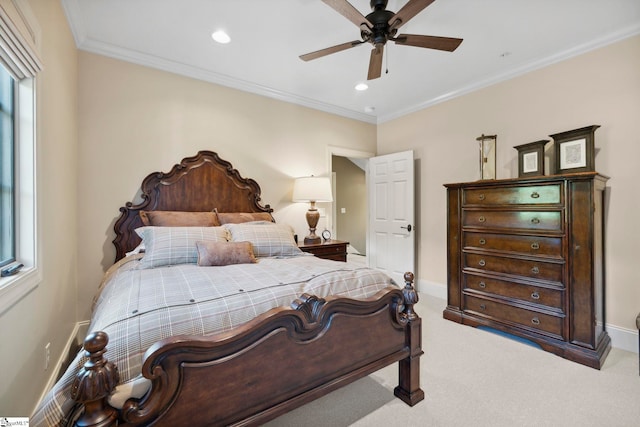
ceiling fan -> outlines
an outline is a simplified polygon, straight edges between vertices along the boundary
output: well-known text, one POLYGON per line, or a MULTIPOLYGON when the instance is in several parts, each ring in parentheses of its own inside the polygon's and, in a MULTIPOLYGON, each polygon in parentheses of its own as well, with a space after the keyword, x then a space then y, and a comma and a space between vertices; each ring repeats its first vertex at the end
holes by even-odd
POLYGON ((360 28, 362 40, 356 40, 305 54, 300 56, 301 60, 308 61, 345 50, 367 42, 374 46, 371 53, 367 80, 380 78, 382 70, 382 62, 384 47, 387 41, 392 41, 396 44, 426 48, 452 52, 458 47, 463 40, 458 38, 405 34, 396 35, 399 28, 436 0, 410 0, 396 13, 385 9, 389 0, 370 0, 370 5, 373 11, 365 17, 353 6, 347 0, 321 0, 355 24, 360 28))

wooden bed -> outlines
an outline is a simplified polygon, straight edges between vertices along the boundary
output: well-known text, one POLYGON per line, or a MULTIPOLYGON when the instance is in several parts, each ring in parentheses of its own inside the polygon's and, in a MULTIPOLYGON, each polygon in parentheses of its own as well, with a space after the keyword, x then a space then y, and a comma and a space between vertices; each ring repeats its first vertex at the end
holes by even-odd
MULTIPOLYGON (((141 373, 152 382, 150 390, 140 399, 130 398, 120 411, 108 405, 107 398, 118 382, 117 368, 103 357, 109 336, 102 332, 90 333, 84 344, 89 360, 76 378, 72 390, 73 398, 80 403, 72 422, 80 426, 142 425, 259 425, 397 361, 399 378, 393 394, 412 407, 425 397, 419 385, 421 346, 421 319, 412 309, 418 298, 413 286, 413 274, 406 273, 404 288, 388 288, 365 300, 330 297, 324 298, 303 294, 289 307, 275 308, 228 332, 207 336, 174 336, 155 343, 145 354, 141 373)), ((215 208, 220 212, 272 212, 270 206, 261 204, 260 187, 254 180, 244 178, 226 161, 213 152, 201 151, 195 156, 184 159, 167 173, 157 172, 146 176, 141 187, 142 203, 128 203, 120 209, 121 214, 114 227, 117 262, 141 242, 134 230, 142 225, 139 215, 140 210, 191 211, 208 211, 215 208)))

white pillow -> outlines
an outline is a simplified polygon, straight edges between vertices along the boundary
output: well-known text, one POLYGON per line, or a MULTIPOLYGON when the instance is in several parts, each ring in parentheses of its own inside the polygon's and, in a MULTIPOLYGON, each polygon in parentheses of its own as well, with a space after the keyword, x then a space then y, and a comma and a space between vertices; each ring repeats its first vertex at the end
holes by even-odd
POLYGON ((228 224, 222 225, 229 230, 231 241, 239 242, 242 241, 248 241, 252 243, 254 253, 256 257, 295 256, 303 254, 296 244, 291 226, 265 222, 248 222, 237 224, 228 224))
POLYGON ((206 241, 223 242, 228 241, 228 232, 226 228, 222 227, 164 227, 146 226, 135 229, 136 233, 140 236, 145 247, 144 256, 140 262, 140 268, 145 269, 168 265, 187 264, 197 264, 198 254, 196 241, 206 241))

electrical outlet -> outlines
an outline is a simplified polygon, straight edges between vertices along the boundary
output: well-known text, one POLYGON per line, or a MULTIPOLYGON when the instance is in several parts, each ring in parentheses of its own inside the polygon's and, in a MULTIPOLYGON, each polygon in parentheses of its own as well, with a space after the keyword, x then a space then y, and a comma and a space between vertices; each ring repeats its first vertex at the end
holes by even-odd
POLYGON ((45 365, 44 369, 46 370, 49 368, 50 360, 50 342, 45 345, 45 365))

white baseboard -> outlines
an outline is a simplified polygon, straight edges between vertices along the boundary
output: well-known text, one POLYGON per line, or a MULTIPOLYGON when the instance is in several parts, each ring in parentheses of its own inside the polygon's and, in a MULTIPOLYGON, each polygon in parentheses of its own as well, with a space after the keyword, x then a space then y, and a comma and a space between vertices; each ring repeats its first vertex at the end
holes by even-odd
POLYGON ((55 364, 50 365, 51 372, 47 383, 42 393, 32 411, 32 415, 51 388, 53 387, 57 379, 60 370, 64 363, 66 362, 70 348, 78 342, 83 342, 89 325, 89 321, 84 321, 76 323, 76 324, 63 348, 63 352, 59 356, 55 364))
POLYGON ((612 347, 636 353, 639 353, 638 331, 624 328, 614 325, 606 324, 606 330, 610 337, 612 342, 612 347))
MULTIPOLYGON (((612 324, 606 324, 605 328, 611 339, 612 343, 612 347, 631 352, 639 353, 638 331, 636 330, 623 328, 612 324)), ((440 283, 427 281, 428 280, 418 280, 418 291, 436 298, 442 299, 446 301, 447 297, 447 290, 446 285, 440 283)))
POLYGON ((446 285, 421 279, 419 279, 417 285, 417 289, 419 292, 447 301, 447 290, 446 285))

